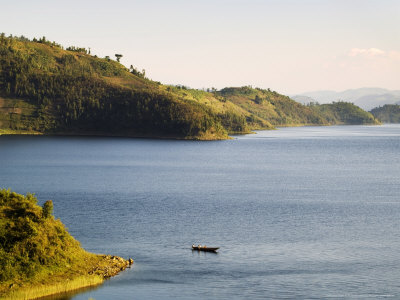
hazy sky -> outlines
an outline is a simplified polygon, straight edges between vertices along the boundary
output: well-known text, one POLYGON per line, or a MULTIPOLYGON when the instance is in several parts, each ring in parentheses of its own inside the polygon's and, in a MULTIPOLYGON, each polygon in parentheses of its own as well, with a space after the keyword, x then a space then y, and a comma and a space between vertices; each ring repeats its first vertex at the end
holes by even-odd
POLYGON ((119 53, 123 54, 121 62, 127 66, 133 65, 140 69, 144 68, 149 77, 162 83, 183 84, 196 88, 251 85, 290 94, 323 89, 340 90, 363 87, 380 87, 400 90, 400 0, 179 0, 113 1, 57 0, 0 0, 0 32, 16 35, 24 35, 30 38, 44 36, 67 47, 71 45, 92 48, 92 53, 102 57, 119 53))

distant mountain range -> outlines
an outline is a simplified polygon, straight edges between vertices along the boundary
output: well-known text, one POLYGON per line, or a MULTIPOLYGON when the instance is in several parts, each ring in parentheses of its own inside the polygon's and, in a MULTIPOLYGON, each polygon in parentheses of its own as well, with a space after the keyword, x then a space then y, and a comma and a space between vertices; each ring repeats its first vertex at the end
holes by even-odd
POLYGON ((400 90, 390 90, 379 88, 361 88, 357 89, 353 89, 347 90, 340 92, 331 91, 327 90, 308 92, 292 96, 291 98, 299 102, 304 104, 312 102, 326 103, 330 103, 334 101, 342 101, 351 102, 360 107, 368 111, 376 107, 382 106, 386 104, 400 104, 400 90))

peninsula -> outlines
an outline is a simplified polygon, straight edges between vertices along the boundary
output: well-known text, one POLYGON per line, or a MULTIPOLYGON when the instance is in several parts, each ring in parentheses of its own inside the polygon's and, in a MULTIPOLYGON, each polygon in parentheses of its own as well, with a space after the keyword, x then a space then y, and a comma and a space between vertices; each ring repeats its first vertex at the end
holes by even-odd
POLYGON ((52 214, 53 205, 51 200, 44 203, 42 208, 37 204, 37 200, 31 193, 25 196, 6 190, 0 190, 0 299, 32 299, 100 284, 106 279, 115 275, 129 266, 133 263, 132 259, 126 260, 120 257, 108 255, 100 255, 87 252, 80 245, 67 231, 61 221, 54 218, 52 214))

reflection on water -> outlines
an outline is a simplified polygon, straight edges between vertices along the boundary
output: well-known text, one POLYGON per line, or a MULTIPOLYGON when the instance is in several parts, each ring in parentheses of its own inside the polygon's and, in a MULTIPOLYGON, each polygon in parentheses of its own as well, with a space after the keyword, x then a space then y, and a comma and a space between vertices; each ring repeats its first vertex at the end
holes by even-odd
POLYGON ((75 295, 81 294, 86 292, 93 291, 97 290, 102 285, 99 285, 95 286, 87 287, 83 288, 68 292, 62 293, 57 294, 39 298, 36 299, 40 300, 69 300, 73 299, 75 295))

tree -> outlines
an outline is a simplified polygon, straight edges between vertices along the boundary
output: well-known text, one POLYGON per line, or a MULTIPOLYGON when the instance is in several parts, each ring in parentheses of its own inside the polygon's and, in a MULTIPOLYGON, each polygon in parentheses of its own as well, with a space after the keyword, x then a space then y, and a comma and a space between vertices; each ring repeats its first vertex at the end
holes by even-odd
POLYGON ((52 215, 53 211, 53 202, 50 200, 46 201, 43 205, 43 218, 48 218, 52 215))
POLYGON ((120 59, 124 56, 121 54, 115 54, 117 61, 120 62, 120 59))
POLYGON ((256 94, 254 101, 256 102, 254 103, 261 104, 264 102, 264 99, 263 99, 257 95, 256 94))

